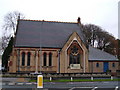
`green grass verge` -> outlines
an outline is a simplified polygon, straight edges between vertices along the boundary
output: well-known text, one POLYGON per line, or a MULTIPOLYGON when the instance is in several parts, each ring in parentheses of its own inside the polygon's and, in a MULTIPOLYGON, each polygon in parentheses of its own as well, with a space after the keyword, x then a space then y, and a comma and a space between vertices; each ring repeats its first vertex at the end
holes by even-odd
MULTIPOLYGON (((43 82, 90 82, 93 81, 91 82, 102 81, 120 81, 120 79, 112 79, 114 80, 108 79, 93 79, 95 80, 87 79, 75 79, 72 81, 70 79, 66 79, 54 80, 51 81, 49 80, 44 79, 46 80, 43 80, 43 82)), ((37 80, 29 80, 29 82, 37 82, 37 80)))

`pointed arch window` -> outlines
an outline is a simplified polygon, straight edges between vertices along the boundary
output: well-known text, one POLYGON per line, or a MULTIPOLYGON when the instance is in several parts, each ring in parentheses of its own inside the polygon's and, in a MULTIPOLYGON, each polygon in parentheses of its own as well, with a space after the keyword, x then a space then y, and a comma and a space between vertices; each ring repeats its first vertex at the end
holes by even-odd
POLYGON ((22 52, 22 66, 26 65, 25 64, 25 52, 22 52))
POLYGON ((79 45, 77 41, 76 40, 74 41, 73 42, 68 50, 69 58, 69 65, 75 64, 79 65, 78 64, 80 65, 80 60, 82 52, 82 50, 79 45))
POLYGON ((70 56, 70 63, 68 64, 80 64, 80 54, 78 50, 79 50, 77 46, 75 45, 69 50, 71 50, 70 53, 69 58, 70 56))
POLYGON ((31 54, 29 51, 27 54, 27 66, 30 66, 30 62, 31 54))
POLYGON ((47 64, 47 54, 45 52, 43 55, 43 66, 46 66, 47 64))
POLYGON ((72 69, 77 69, 84 68, 82 66, 84 65, 81 64, 81 60, 83 56, 83 51, 78 42, 76 41, 78 40, 74 40, 73 42, 68 49, 67 54, 68 52, 69 60, 69 68, 72 69))
POLYGON ((49 53, 49 66, 52 66, 52 53, 49 53))

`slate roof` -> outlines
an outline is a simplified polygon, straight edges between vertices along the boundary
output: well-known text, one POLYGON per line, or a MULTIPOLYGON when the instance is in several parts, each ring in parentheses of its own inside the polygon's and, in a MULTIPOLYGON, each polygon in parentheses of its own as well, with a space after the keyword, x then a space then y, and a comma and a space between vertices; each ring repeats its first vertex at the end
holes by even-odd
POLYGON ((83 34, 79 25, 77 24, 79 23, 72 23, 58 22, 42 21, 25 20, 19 20, 19 23, 17 29, 17 33, 16 38, 15 47, 41 47, 39 46, 43 47, 58 48, 62 48, 69 38, 70 36, 73 32, 77 32, 80 37, 81 38, 83 42, 85 42, 83 34))
POLYGON ((118 61, 118 60, 115 56, 108 53, 104 51, 94 48, 90 46, 89 47, 89 61, 93 61, 91 60, 98 61, 118 61))

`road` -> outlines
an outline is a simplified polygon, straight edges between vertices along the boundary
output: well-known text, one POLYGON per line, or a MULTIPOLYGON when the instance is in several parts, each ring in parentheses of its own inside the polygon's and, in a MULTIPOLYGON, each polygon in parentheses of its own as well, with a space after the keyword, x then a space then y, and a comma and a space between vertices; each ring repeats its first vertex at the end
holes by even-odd
MULTIPOLYGON (((44 86, 43 90, 57 90, 55 89, 60 90, 69 90, 67 89, 72 90, 119 90, 118 88, 120 84, 120 80, 119 82, 117 81, 107 81, 105 82, 44 82, 43 86, 44 86)), ((22 90, 20 89, 25 90, 40 90, 38 89, 37 88, 37 83, 33 82, 35 83, 23 82, 17 82, 17 79, 15 78, 3 78, 1 79, 0 77, 0 82, 3 82, 1 83, 0 84, 1 85, 3 89, 1 90, 22 90)))
MULTIPOLYGON (((58 82, 45 82, 44 85, 44 89, 47 90, 57 90, 55 89, 59 90, 57 89, 62 90, 69 90, 67 89, 71 90, 75 90, 79 89, 79 90, 81 89, 82 90, 86 89, 84 90, 100 90, 101 87, 101 90, 120 90, 116 88, 120 86, 117 85, 119 85, 117 81, 110 81, 108 82, 60 82, 62 83, 58 82)), ((37 83, 1 83, 3 84, 2 87, 3 88, 9 88, 9 89, 10 90, 11 87, 12 90, 14 89, 12 88, 16 88, 15 90, 22 88, 22 89, 25 88, 25 90, 36 90, 35 88, 37 87, 37 83)), ((8 89, 2 89, 4 90, 8 90, 8 89)))

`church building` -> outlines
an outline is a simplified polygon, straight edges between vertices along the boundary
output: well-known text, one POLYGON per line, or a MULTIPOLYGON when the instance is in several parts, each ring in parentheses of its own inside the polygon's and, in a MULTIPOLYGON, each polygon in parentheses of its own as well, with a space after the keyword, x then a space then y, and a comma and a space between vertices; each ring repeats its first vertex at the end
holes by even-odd
POLYGON ((118 71, 118 59, 114 56, 110 54, 103 51, 97 49, 91 46, 87 46, 85 38, 83 34, 80 19, 79 17, 78 22, 72 23, 74 22, 60 22, 52 21, 24 20, 18 20, 17 31, 15 37, 14 43, 13 50, 10 57, 8 67, 9 65, 9 72, 14 72, 14 73, 18 72, 27 73, 31 73, 35 72, 36 73, 40 72, 45 73, 89 73, 106 72, 109 70, 112 72, 116 72, 117 69, 118 71))

